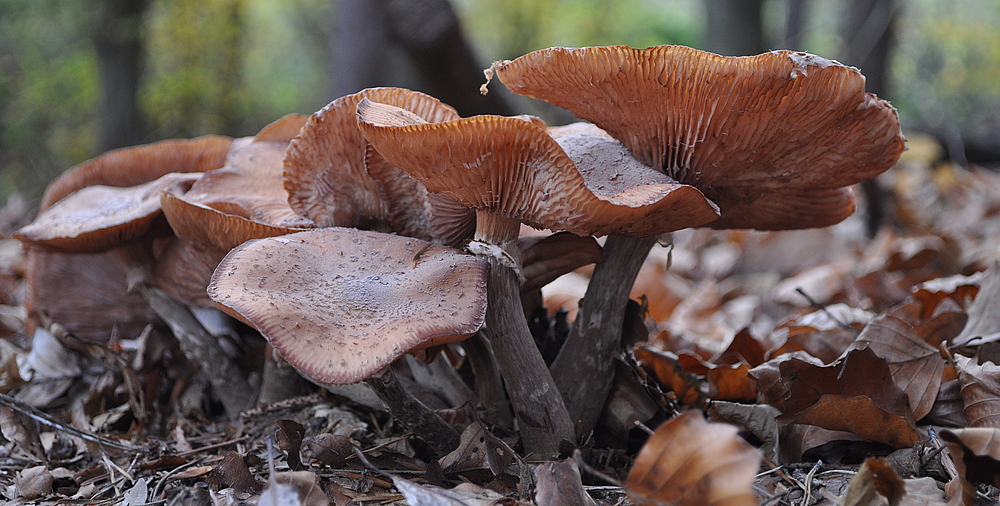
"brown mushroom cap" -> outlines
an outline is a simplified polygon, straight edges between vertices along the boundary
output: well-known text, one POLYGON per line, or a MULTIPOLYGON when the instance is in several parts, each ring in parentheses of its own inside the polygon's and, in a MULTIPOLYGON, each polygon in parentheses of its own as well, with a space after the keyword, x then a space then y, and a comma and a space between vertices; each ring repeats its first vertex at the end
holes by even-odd
POLYGON ((719 228, 797 228, 828 225, 852 213, 854 200, 844 191, 831 191, 871 178, 893 166, 905 146, 895 110, 886 102, 864 92, 864 77, 855 69, 805 53, 778 51, 750 57, 725 57, 681 46, 660 46, 643 49, 613 46, 575 49, 553 48, 533 52, 498 67, 497 76, 514 92, 545 100, 597 125, 624 143, 637 159, 662 171, 681 182, 695 186, 720 206, 722 217, 708 226, 719 228), (790 193, 809 208, 786 206, 775 210, 772 200, 784 198, 790 193), (808 190, 819 190, 815 198, 808 190), (767 214, 781 210, 782 216, 767 214), (813 198, 822 202, 811 206, 813 198))
POLYGON ((365 140, 357 129, 356 105, 363 98, 395 105, 411 111, 427 121, 436 122, 457 118, 455 110, 430 96, 409 90, 396 88, 372 88, 335 100, 311 116, 299 135, 289 144, 285 160, 285 186, 289 195, 289 204, 299 214, 313 220, 319 227, 344 226, 364 228, 384 228, 387 210, 375 182, 365 171, 365 140))
POLYGON ((33 248, 28 251, 25 272, 25 281, 28 288, 25 299, 25 309, 29 315, 44 314, 84 341, 99 343, 107 342, 114 332, 125 339, 139 335, 145 326, 159 319, 141 295, 127 291, 126 273, 122 267, 117 253, 113 251, 90 254, 71 254, 52 252, 33 248))
POLYGON ((284 155, 287 143, 268 141, 256 141, 231 150, 223 167, 206 172, 184 195, 184 200, 205 205, 266 224, 287 228, 309 228, 313 226, 312 221, 296 213, 288 204, 288 194, 283 185, 284 155))
POLYGON ((140 185, 122 188, 98 185, 85 187, 60 200, 54 205, 46 209, 30 224, 17 231, 13 236, 25 243, 48 250, 72 253, 95 253, 118 247, 143 237, 161 214, 159 193, 163 190, 172 187, 185 190, 201 175, 170 173, 156 180, 140 185))
POLYGON ((599 235, 614 234, 647 236, 704 224, 718 218, 716 208, 695 188, 662 179, 655 183, 629 187, 616 186, 614 177, 603 172, 597 179, 585 180, 576 166, 554 139, 533 123, 519 119, 494 116, 480 116, 432 124, 418 124, 419 119, 391 106, 363 100, 358 105, 359 127, 367 139, 388 161, 422 182, 429 191, 444 193, 468 207, 500 214, 537 228, 568 231, 581 235, 599 235))
POLYGON ((146 145, 129 147, 113 150, 69 169, 49 184, 40 203, 40 210, 44 210, 68 195, 84 187, 98 185, 117 187, 129 187, 155 180, 168 173, 204 172, 222 166, 233 140, 228 137, 209 135, 192 139, 175 139, 161 141, 146 145))
POLYGON ((279 142, 287 144, 293 138, 300 133, 301 129, 306 123, 308 119, 308 115, 296 114, 288 114, 263 127, 253 139, 253 142, 279 142))
POLYGON ((326 228, 244 243, 227 255, 213 276, 208 295, 226 312, 254 325, 288 362, 319 384, 348 384, 364 379, 410 350, 464 339, 479 329, 486 313, 485 262, 450 248, 396 235, 342 228, 326 228))
POLYGON ((379 193, 387 209, 386 218, 394 232, 400 235, 417 238, 452 247, 458 247, 473 236, 476 225, 475 212, 452 198, 442 194, 428 192, 422 183, 388 162, 370 144, 366 146, 365 164, 368 174, 376 181, 379 193))

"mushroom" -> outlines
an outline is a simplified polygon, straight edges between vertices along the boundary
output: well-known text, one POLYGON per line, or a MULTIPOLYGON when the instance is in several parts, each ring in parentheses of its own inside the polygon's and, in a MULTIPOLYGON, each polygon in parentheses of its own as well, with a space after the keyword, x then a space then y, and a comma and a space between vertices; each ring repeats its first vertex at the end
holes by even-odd
POLYGON ((672 182, 651 170, 647 179, 637 178, 638 185, 619 185, 613 177, 608 181, 586 181, 569 157, 545 131, 532 122, 514 118, 481 116, 431 124, 403 109, 362 99, 358 104, 358 125, 367 140, 387 161, 422 182, 428 191, 443 193, 476 211, 476 233, 470 249, 485 256, 490 264, 486 327, 512 403, 526 450, 549 456, 557 454, 560 440, 574 440, 573 424, 528 330, 521 307, 518 290, 518 263, 509 247, 517 237, 521 222, 533 227, 568 231, 581 235, 614 233, 648 235, 670 223, 670 230, 704 224, 718 217, 715 207, 694 188, 672 182))
MULTIPOLYGON (((71 254, 46 251, 36 248, 27 248, 26 291, 25 305, 30 314, 46 314, 82 339, 94 342, 105 342, 113 327, 128 336, 137 333, 147 324, 157 319, 141 296, 127 292, 125 274, 114 253, 71 254)), ((42 198, 39 211, 43 212, 62 198, 86 186, 101 185, 114 187, 133 186, 151 181, 171 172, 198 172, 221 167, 232 142, 231 138, 219 136, 206 136, 198 138, 170 140, 114 150, 69 169, 49 184, 42 198)))
MULTIPOLYGON (((681 46, 660 46, 643 49, 615 46, 574 49, 554 48, 535 51, 510 62, 499 62, 491 68, 511 91, 550 102, 588 120, 618 139, 637 160, 685 184, 697 187, 719 207, 721 217, 707 226, 718 228, 792 229, 827 226, 843 220, 854 211, 854 198, 848 186, 875 176, 893 166, 905 146, 895 110, 886 102, 864 92, 864 78, 856 69, 806 53, 777 51, 750 57, 725 57, 681 46)), ((595 425, 611 383, 612 352, 618 344, 625 304, 634 278, 654 239, 610 236, 605 245, 605 260, 597 266, 570 336, 552 370, 575 419, 583 419, 585 431, 595 425)))
POLYGON ((284 182, 290 206, 300 215, 308 218, 320 227, 338 226, 390 231, 388 205, 374 180, 365 169, 366 141, 357 129, 356 104, 365 98, 402 107, 432 123, 459 117, 454 109, 425 94, 401 88, 371 88, 335 100, 312 115, 303 127, 300 134, 291 141, 286 152, 284 182))
POLYGON ((149 283, 152 266, 152 244, 155 237, 169 231, 161 217, 160 191, 187 188, 199 175, 170 173, 152 182, 128 188, 110 188, 98 185, 85 187, 69 195, 41 213, 35 221, 17 232, 15 237, 31 247, 66 252, 90 253, 113 250, 117 253, 125 271, 129 290, 138 291, 157 315, 170 327, 188 358, 199 363, 225 406, 230 417, 234 418, 252 403, 253 394, 238 369, 217 343, 185 306, 149 283), (157 227, 158 218, 162 225, 157 227))
POLYGON ((288 363, 319 385, 343 385, 365 380, 396 418, 441 455, 449 452, 459 445, 457 432, 398 386, 387 366, 406 352, 465 339, 481 328, 486 304, 485 286, 486 266, 481 260, 453 249, 410 238, 370 231, 333 227, 250 241, 232 250, 217 268, 207 293, 225 311, 257 328, 288 363))

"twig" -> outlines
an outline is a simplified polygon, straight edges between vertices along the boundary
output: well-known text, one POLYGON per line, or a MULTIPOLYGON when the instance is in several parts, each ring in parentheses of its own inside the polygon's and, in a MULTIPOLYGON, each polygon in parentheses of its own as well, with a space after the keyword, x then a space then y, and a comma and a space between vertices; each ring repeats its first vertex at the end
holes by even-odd
POLYGON ((585 471, 591 475, 596 477, 616 487, 621 488, 622 484, 613 478, 595 469, 585 462, 580 451, 577 448, 573 453, 573 458, 580 469, 585 471))
POLYGON ((801 287, 797 287, 795 291, 804 297, 811 305, 816 307, 823 311, 828 316, 841 327, 849 330, 852 328, 847 323, 843 322, 836 316, 828 310, 826 306, 818 302, 805 292, 801 287))
POLYGON ((208 456, 204 456, 191 462, 183 464, 171 470, 161 478, 154 489, 153 494, 149 497, 154 498, 159 497, 159 495, 163 493, 163 489, 167 481, 173 476, 180 473, 181 471, 201 463, 208 459, 208 456))
POLYGON ((26 403, 8 395, 0 393, 0 403, 12 409, 25 414, 37 422, 47 426, 68 432, 92 443, 111 448, 124 452, 139 453, 145 455, 149 455, 149 449, 142 447, 115 441, 77 428, 67 423, 61 421, 33 407, 26 403))
POLYGON ((247 437, 242 437, 237 439, 225 441, 208 445, 182 452, 174 454, 174 456, 183 457, 204 451, 236 444, 247 441, 247 437))
POLYGON ((805 494, 800 506, 806 506, 810 504, 812 499, 812 482, 815 475, 818 470, 822 465, 822 461, 818 460, 807 475, 805 481, 805 494))

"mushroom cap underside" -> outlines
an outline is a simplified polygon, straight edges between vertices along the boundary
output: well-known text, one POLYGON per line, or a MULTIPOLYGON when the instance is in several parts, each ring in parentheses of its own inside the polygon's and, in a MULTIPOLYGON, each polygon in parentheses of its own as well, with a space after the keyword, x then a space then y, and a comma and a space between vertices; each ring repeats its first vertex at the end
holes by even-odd
POLYGON ((284 185, 289 195, 288 202, 297 213, 312 220, 320 227, 345 226, 364 228, 380 228, 386 220, 387 210, 376 184, 365 170, 365 139, 357 129, 356 104, 364 98, 403 107, 431 123, 459 117, 455 110, 429 95, 401 88, 371 88, 335 100, 312 115, 289 145, 285 157, 284 185))
MULTIPOLYGON (((856 69, 806 53, 776 51, 750 57, 725 57, 681 46, 658 46, 645 49, 614 46, 579 48, 553 48, 535 51, 498 67, 496 73, 511 91, 559 105, 604 129, 628 147, 635 157, 684 183, 694 185, 721 206, 722 219, 708 226, 723 228, 731 226, 768 228, 767 221, 788 229, 780 220, 752 213, 757 206, 742 205, 789 190, 800 195, 807 189, 831 190, 869 179, 891 167, 905 148, 896 111, 888 103, 864 92, 864 77, 856 69)), ((836 208, 834 214, 843 215, 852 204, 836 208)), ((800 225, 819 226, 799 219, 800 225)))
POLYGON ((395 235, 344 228, 326 228, 248 242, 231 251, 215 271, 208 293, 224 311, 250 323, 263 333, 285 360, 319 384, 346 384, 365 379, 408 351, 463 339, 478 330, 484 321, 486 298, 485 282, 486 262, 453 249, 395 235))
POLYGON ((384 119, 391 106, 361 100, 358 107, 359 127, 372 146, 389 162, 422 182, 429 191, 444 193, 468 207, 497 213, 535 227, 569 231, 581 235, 653 235, 707 223, 718 217, 716 207, 695 188, 674 182, 660 175, 656 183, 621 186, 612 184, 616 176, 596 171, 589 181, 555 140, 533 123, 521 119, 493 116, 480 116, 437 123, 420 123, 413 117, 407 126, 397 126, 407 115, 384 119))

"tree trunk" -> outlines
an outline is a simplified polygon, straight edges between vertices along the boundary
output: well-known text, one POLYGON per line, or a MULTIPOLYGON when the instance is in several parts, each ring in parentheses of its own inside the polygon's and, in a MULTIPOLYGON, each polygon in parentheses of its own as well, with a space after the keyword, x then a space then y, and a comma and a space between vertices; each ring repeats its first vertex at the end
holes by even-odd
POLYGON ((333 98, 376 86, 406 86, 423 91, 456 108, 462 116, 482 114, 514 115, 512 108, 497 94, 482 96, 478 88, 484 81, 482 70, 487 66, 478 62, 464 36, 451 4, 446 0, 342 0, 339 5, 337 30, 331 49, 335 59, 333 98))
POLYGON ((761 9, 763 0, 705 0, 707 22, 706 39, 703 47, 708 51, 729 56, 742 56, 759 54, 767 50, 763 38, 763 28, 761 16, 761 9))
POLYGON ((101 96, 98 114, 99 130, 99 148, 101 152, 116 148, 140 143, 146 135, 146 129, 138 107, 137 97, 143 58, 143 26, 142 15, 148 5, 148 0, 105 0, 100 3, 101 17, 93 36, 100 72, 101 96))
MULTIPOLYGON (((888 90, 888 60, 893 41, 893 32, 896 10, 895 0, 852 0, 849 5, 847 22, 843 30, 844 37, 849 43, 847 56, 843 59, 844 63, 859 68, 866 77, 866 91, 885 97, 888 90)), ((861 184, 867 203, 867 220, 866 227, 869 236, 874 236, 886 218, 888 211, 885 193, 874 179, 861 184)))

